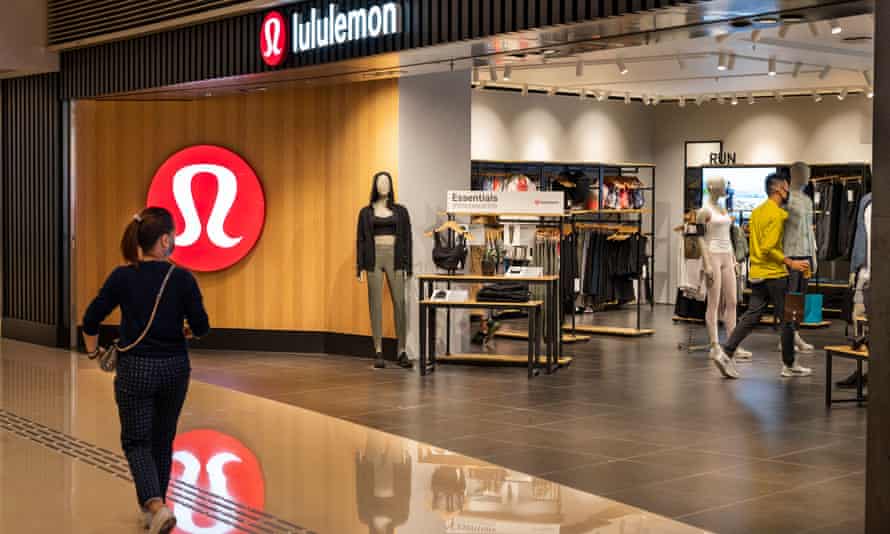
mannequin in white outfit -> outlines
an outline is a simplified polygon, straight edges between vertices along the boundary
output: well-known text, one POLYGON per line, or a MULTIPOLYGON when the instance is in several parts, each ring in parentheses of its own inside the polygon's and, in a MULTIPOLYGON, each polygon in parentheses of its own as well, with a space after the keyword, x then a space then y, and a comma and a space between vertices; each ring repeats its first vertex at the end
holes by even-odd
MULTIPOLYGON (((710 198, 697 214, 697 223, 705 226, 704 236, 699 238, 702 252, 703 272, 708 287, 706 321, 712 353, 720 350, 718 326, 718 320, 722 319, 728 337, 736 326, 737 308, 737 277, 738 269, 731 236, 732 217, 719 201, 727 195, 727 184, 723 177, 713 177, 706 184, 710 198)), ((746 361, 751 359, 751 353, 742 349, 736 349, 735 361, 746 361)))

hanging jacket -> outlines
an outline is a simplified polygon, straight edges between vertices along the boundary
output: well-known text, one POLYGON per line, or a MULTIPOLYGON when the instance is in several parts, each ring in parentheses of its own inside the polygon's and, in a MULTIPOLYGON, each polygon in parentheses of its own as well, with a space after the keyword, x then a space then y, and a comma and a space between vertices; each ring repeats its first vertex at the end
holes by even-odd
POLYGON ((851 272, 854 273, 865 267, 869 267, 867 263, 868 240, 865 221, 865 216, 866 208, 871 205, 872 199, 872 194, 868 193, 860 200, 857 217, 857 226, 851 259, 851 272))

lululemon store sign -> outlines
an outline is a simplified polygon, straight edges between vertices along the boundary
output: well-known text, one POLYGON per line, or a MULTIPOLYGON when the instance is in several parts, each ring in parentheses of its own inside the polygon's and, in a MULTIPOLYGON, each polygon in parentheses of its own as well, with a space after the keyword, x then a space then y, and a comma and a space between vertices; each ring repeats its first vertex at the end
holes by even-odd
POLYGON ((241 156, 225 148, 209 145, 198 145, 181 150, 166 160, 156 172, 148 193, 147 205, 167 208, 172 213, 176 224, 175 249, 171 259, 177 264, 194 271, 205 272, 219 271, 228 268, 244 259, 258 242, 265 222, 265 198, 263 188, 255 172, 241 156))
POLYGON ((264 62, 271 67, 276 67, 282 64, 289 52, 296 55, 301 53, 356 41, 401 33, 400 5, 394 2, 388 2, 378 5, 345 11, 341 11, 336 3, 331 3, 324 9, 313 8, 293 12, 289 22, 280 11, 270 11, 263 20, 260 35, 259 49, 264 62))

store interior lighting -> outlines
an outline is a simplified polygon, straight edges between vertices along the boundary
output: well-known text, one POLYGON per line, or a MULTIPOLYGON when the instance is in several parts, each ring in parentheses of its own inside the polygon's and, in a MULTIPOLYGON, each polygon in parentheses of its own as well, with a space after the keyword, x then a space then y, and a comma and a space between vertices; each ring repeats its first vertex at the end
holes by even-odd
POLYGON ((718 104, 722 105, 725 104, 725 98, 723 94, 719 94, 718 92, 717 96, 717 100, 718 104))
POLYGON ((728 68, 728 54, 722 50, 719 55, 718 63, 718 67, 717 67, 719 71, 726 71, 728 68))
POLYGON ((793 78, 797 78, 799 75, 801 71, 803 64, 800 62, 796 62, 794 65, 792 75, 793 78))
POLYGON ((773 77, 777 75, 777 60, 775 56, 770 56, 768 63, 768 75, 773 77))
POLYGON ((756 102, 753 92, 749 92, 748 95, 748 103, 751 105, 755 104, 756 102))
POLYGON ((503 79, 506 81, 510 81, 512 77, 512 65, 508 64, 504 67, 503 79))
POLYGON ((578 94, 580 100, 583 101, 585 100, 587 95, 586 96, 587 91, 585 89, 581 89, 579 92, 579 96, 578 94))
POLYGON ((685 108, 686 106, 686 100, 685 96, 680 96, 678 100, 678 104, 680 108, 685 108))
POLYGON ((831 65, 826 65, 822 70, 819 75, 819 79, 821 80, 825 80, 829 75, 832 69, 831 65))
POLYGON ((874 97, 874 90, 872 86, 866 87, 865 94, 868 99, 873 99, 874 97))
POLYGON ((731 105, 736 106, 738 105, 739 101, 737 95, 733 95, 731 99, 731 105))
POLYGON ((843 32, 843 29, 841 25, 837 19, 833 19, 829 21, 830 29, 831 27, 831 32, 833 35, 837 35, 843 32))
POLYGON ((814 102, 817 103, 822 102, 823 98, 819 93, 814 91, 812 94, 814 102))
POLYGON ((848 90, 849 89, 845 88, 841 90, 841 91, 837 96, 838 100, 840 101, 844 101, 848 95, 848 90))
POLYGON ((597 94, 597 99, 600 103, 608 99, 610 95, 609 91, 600 91, 598 95, 597 94))

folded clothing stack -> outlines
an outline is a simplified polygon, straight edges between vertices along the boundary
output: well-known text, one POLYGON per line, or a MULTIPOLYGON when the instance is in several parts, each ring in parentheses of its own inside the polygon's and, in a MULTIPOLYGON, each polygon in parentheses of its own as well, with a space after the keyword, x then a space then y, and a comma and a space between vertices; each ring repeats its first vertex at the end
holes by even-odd
POLYGON ((516 303, 527 302, 531 300, 531 293, 527 284, 519 282, 499 282, 483 286, 479 291, 477 295, 477 300, 483 302, 497 302, 516 303))

